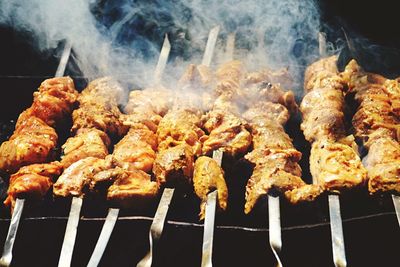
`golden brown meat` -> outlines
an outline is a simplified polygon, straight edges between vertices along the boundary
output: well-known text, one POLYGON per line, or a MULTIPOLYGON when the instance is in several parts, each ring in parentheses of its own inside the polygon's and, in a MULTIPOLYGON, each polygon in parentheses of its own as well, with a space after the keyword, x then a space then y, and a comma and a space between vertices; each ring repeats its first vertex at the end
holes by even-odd
POLYGON ((190 146, 193 154, 197 156, 201 154, 201 149, 202 145, 200 139, 204 134, 203 130, 200 128, 201 124, 201 118, 197 110, 193 110, 186 108, 182 108, 178 107, 169 111, 163 118, 160 123, 158 127, 157 133, 159 146, 157 150, 162 151, 180 144, 186 144, 190 146))
POLYGON ((24 120, 18 120, 19 122, 17 127, 13 134, 8 141, 3 142, 0 148, 0 169, 6 172, 12 173, 16 171, 21 167, 29 164, 46 162, 54 158, 54 150, 56 147, 58 137, 54 129, 46 124, 44 121, 36 117, 24 117, 24 120))
POLYGON ((398 141, 400 136, 398 110, 398 103, 400 89, 397 81, 385 79, 381 76, 364 72, 354 59, 346 67, 342 75, 348 84, 349 92, 354 93, 354 98, 359 104, 357 111, 354 116, 352 121, 356 137, 362 141, 364 147, 368 149, 368 155, 362 160, 368 172, 369 180, 368 186, 370 193, 390 191, 400 192, 400 145, 398 141))
POLYGON ((357 146, 351 136, 351 140, 341 140, 334 142, 327 140, 321 140, 315 141, 312 145, 310 159, 310 171, 316 183, 322 185, 325 189, 334 191, 346 188, 351 188, 362 185, 367 181, 367 172, 363 166, 357 153, 357 146))
POLYGON ((140 170, 128 170, 118 169, 118 171, 114 171, 113 175, 115 180, 113 184, 109 187, 107 195, 107 199, 113 203, 121 207, 131 208, 138 209, 143 209, 150 203, 154 200, 158 193, 159 188, 156 182, 151 181, 151 176, 148 174, 140 170))
POLYGON ((53 186, 53 192, 56 197, 67 197, 71 196, 78 197, 84 195, 84 189, 88 187, 95 174, 103 170, 109 169, 112 166, 108 160, 91 157, 87 157, 80 160, 74 163, 64 170, 64 171, 53 186))
POLYGON ((67 139, 66 143, 62 147, 63 151, 63 155, 61 158, 61 162, 65 168, 69 167, 73 163, 79 160, 87 157, 104 158, 108 155, 108 148, 110 145, 110 140, 107 135, 103 132, 94 128, 91 129, 85 128, 77 131, 76 135, 67 139))
POLYGON ((246 194, 245 213, 250 213, 260 198, 268 194, 272 190, 276 190, 282 193, 290 202, 295 203, 306 200, 313 200, 319 195, 321 191, 318 186, 306 185, 301 178, 301 169, 298 162, 301 158, 301 153, 294 148, 291 138, 286 134, 283 126, 287 121, 289 117, 288 111, 283 105, 270 102, 260 102, 252 108, 246 111, 243 116, 250 124, 253 141, 253 150, 244 157, 255 166, 246 187, 246 194), (303 187, 307 187, 306 191, 303 187))
POLYGON ((184 143, 183 143, 163 150, 159 150, 156 157, 153 167, 153 172, 156 177, 158 185, 161 187, 175 187, 183 190, 184 191, 191 187, 193 175, 194 165, 194 156, 192 147, 184 143))
POLYGON ((137 124, 131 128, 127 134, 115 145, 113 153, 113 159, 114 165, 121 167, 128 170, 141 170, 145 172, 150 172, 152 169, 154 161, 156 157, 157 142, 157 138, 156 134, 145 126, 141 124, 137 124))
POLYGON ((195 192, 197 196, 201 199, 200 214, 200 220, 204 219, 205 213, 205 209, 207 198, 208 193, 218 189, 218 199, 217 204, 219 209, 225 211, 227 207, 228 193, 228 189, 224 177, 224 172, 215 160, 209 157, 201 156, 196 161, 194 166, 193 183, 195 192))
POLYGON ((310 159, 310 170, 313 177, 313 181, 325 190, 337 190, 350 188, 359 186, 364 184, 367 178, 366 171, 362 165, 357 146, 352 135, 346 137, 346 131, 344 123, 344 112, 345 108, 344 97, 345 80, 340 76, 336 66, 337 56, 319 59, 308 67, 305 74, 305 90, 307 93, 304 97, 300 107, 303 117, 303 121, 301 127, 307 140, 312 144, 310 159))
POLYGON ((55 179, 62 171, 62 165, 58 162, 50 162, 52 163, 40 164, 33 164, 20 168, 18 172, 10 176, 10 184, 7 193, 8 194, 7 199, 3 202, 7 206, 11 206, 11 209, 13 209, 15 202, 17 198, 42 199, 47 193, 51 187, 55 179))
POLYGON ((121 136, 126 133, 128 127, 122 124, 121 113, 117 106, 122 93, 121 88, 111 79, 106 77, 95 80, 89 83, 89 84, 82 92, 78 98, 79 108, 74 111, 72 115, 73 117, 73 126, 71 131, 75 133, 78 129, 89 128, 95 128, 104 132, 111 136, 121 136))
MULTIPOLYGON (((24 115, 29 117, 32 116, 40 118, 49 126, 54 127, 59 123, 63 123, 66 117, 71 113, 78 96, 78 93, 75 88, 73 80, 69 77, 58 77, 43 81, 39 88, 33 95, 34 99, 31 107, 26 110, 24 115)), ((17 126, 23 122, 23 120, 18 120, 17 126)))
POLYGON ((259 71, 248 73, 245 76, 244 81, 245 79, 245 84, 255 84, 263 82, 267 82, 275 85, 279 84, 286 88, 291 88, 293 84, 293 79, 288 69, 287 68, 283 68, 276 70, 274 70, 266 68, 259 71))
POLYGON ((212 151, 220 149, 225 153, 233 157, 243 155, 249 148, 251 144, 251 135, 246 128, 246 123, 234 114, 223 110, 212 110, 206 114, 206 115, 203 119, 205 120, 204 127, 209 135, 203 138, 203 154, 210 154, 212 151))
POLYGON ((311 91, 305 95, 301 103, 300 109, 303 115, 303 121, 301 124, 301 129, 302 129, 306 139, 311 142, 324 138, 331 140, 336 140, 345 137, 344 112, 343 114, 344 106, 344 97, 342 91, 323 88, 318 88, 311 91))
POLYGON ((234 157, 244 154, 249 148, 251 144, 251 135, 246 128, 247 127, 246 122, 241 119, 238 115, 240 112, 234 100, 240 93, 240 84, 244 70, 241 61, 232 61, 222 65, 216 72, 216 81, 215 93, 218 97, 215 102, 212 110, 203 116, 204 126, 207 132, 208 136, 203 138, 203 154, 208 154, 215 150, 220 149, 225 153, 234 157))
POLYGON ((72 79, 68 77, 61 77, 45 80, 34 94, 34 98, 31 107, 21 113, 17 121, 15 130, 9 141, 2 143, 0 150, 0 170, 7 172, 15 172, 22 166, 34 163, 42 163, 52 160, 54 156, 54 151, 57 141, 57 135, 55 131, 51 126, 61 123, 71 112, 76 101, 77 94, 72 79))

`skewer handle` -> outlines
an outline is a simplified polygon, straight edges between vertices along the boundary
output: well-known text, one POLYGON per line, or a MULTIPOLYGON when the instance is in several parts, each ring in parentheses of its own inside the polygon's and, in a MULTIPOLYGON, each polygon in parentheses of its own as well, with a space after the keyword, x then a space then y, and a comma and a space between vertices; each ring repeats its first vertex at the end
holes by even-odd
POLYGON ((210 31, 207 42, 206 47, 203 58, 202 63, 202 64, 206 66, 210 66, 215 48, 216 40, 217 42, 218 35, 220 28, 221 27, 217 26, 210 31))
POLYGON ((217 196, 218 191, 216 190, 207 195, 207 201, 205 213, 204 230, 203 239, 202 256, 202 260, 201 267, 212 267, 212 259, 213 243, 214 231, 215 219, 216 205, 218 194, 217 196))
POLYGON ((92 255, 87 266, 88 267, 97 267, 102 257, 111 235, 118 217, 119 211, 119 209, 110 208, 104 224, 102 228, 102 230, 92 255))
POLYGON ((392 198, 395 209, 396 214, 399 225, 400 227, 400 196, 394 195, 392 195, 392 198))
POLYGON ((171 47, 168 37, 168 35, 165 35, 165 38, 163 44, 158 61, 155 71, 154 76, 154 80, 156 84, 160 83, 163 74, 167 63, 171 47))
POLYGON ((340 209, 340 204, 339 195, 328 195, 329 206, 330 222, 331 229, 332 247, 334 263, 336 267, 343 267, 347 266, 345 250, 344 238, 342 225, 342 221, 340 209))
POLYGON ((146 255, 137 265, 137 267, 149 267, 152 265, 154 250, 162 234, 165 223, 165 221, 169 208, 173 195, 175 190, 170 188, 165 188, 160 201, 154 218, 151 226, 149 235, 150 243, 150 250, 146 255))
POLYGON ((269 242, 272 250, 277 261, 278 266, 281 267, 283 266, 279 256, 280 251, 281 253, 282 246, 281 231, 280 208, 280 200, 279 196, 274 196, 268 195, 268 204, 269 226, 269 242))
POLYGON ((12 259, 12 252, 20 220, 24 206, 24 204, 25 200, 17 198, 15 206, 13 212, 6 240, 4 247, 2 256, 0 260, 0 266, 4 267, 6 266, 10 266, 12 259))
POLYGON ((72 44, 71 42, 67 40, 64 46, 63 52, 57 69, 55 75, 55 77, 59 77, 63 76, 69 59, 72 48, 72 44))
POLYGON ((78 224, 79 224, 80 214, 83 200, 77 197, 73 197, 71 207, 67 224, 63 243, 61 253, 59 260, 58 267, 69 267, 71 264, 72 256, 76 237, 78 224))

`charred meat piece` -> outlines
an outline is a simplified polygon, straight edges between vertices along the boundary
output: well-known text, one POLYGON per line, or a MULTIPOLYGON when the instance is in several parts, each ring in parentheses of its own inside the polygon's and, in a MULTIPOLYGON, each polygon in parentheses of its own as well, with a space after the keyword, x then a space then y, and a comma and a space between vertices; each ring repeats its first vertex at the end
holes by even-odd
POLYGON ((6 172, 12 173, 18 170, 22 166, 34 163, 40 163, 49 161, 54 158, 54 150, 56 147, 58 137, 54 129, 46 124, 44 121, 36 117, 27 117, 22 121, 19 120, 18 126, 8 141, 3 142, 0 148, 0 169, 6 172))
POLYGON ((7 192, 8 196, 4 203, 7 206, 11 206, 11 209, 13 209, 15 202, 17 198, 42 199, 47 193, 53 184, 53 182, 58 175, 62 172, 63 166, 58 162, 51 162, 53 163, 37 164, 33 164, 20 168, 18 172, 10 176, 10 185, 7 192))
POLYGON ((204 156, 200 156, 196 161, 194 167, 193 182, 196 195, 201 199, 200 214, 200 220, 204 219, 205 215, 205 207, 208 193, 218 189, 218 199, 217 203, 219 209, 224 210, 227 208, 228 190, 224 177, 224 172, 214 159, 204 156))
POLYGON ((69 167, 73 163, 79 160, 87 157, 104 158, 108 155, 108 148, 110 145, 110 140, 107 135, 103 132, 94 128, 91 129, 85 128, 77 131, 76 135, 67 139, 66 143, 62 146, 63 154, 61 162, 65 168, 69 167))

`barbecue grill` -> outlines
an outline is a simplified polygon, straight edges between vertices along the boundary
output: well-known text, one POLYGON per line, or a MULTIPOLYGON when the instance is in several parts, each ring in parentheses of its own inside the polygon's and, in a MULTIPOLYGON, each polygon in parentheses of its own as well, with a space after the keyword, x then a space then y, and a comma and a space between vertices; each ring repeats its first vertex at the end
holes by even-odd
MULTIPOLYGON (((214 236, 213 263, 216 266, 274 266, 275 258, 268 244, 269 233, 267 199, 260 202, 256 213, 245 216, 242 211, 245 184, 251 173, 250 168, 243 162, 232 162, 228 160, 223 161, 223 166, 229 166, 226 176, 231 188, 228 212, 217 215, 214 236)), ((397 262, 395 246, 399 232, 399 227, 390 195, 378 196, 369 196, 366 190, 344 192, 340 197, 343 227, 348 266, 392 266, 397 262)), ((284 266, 333 266, 328 204, 326 195, 315 201, 294 206, 281 200, 282 243, 283 247, 280 257, 284 266)), ((1 29, 1 35, 6 37, 8 41, 1 45, 7 47, 10 43, 19 44, 11 54, 22 63, 17 65, 22 66, 11 71, 1 66, 0 81, 3 92, 0 101, 0 142, 6 140, 13 131, 14 122, 20 112, 30 105, 32 93, 43 80, 54 75, 64 44, 45 55, 39 54, 8 29, 1 29), (29 55, 26 59, 20 58, 20 54, 29 55), (33 60, 35 68, 30 67, 33 60)), ((56 266, 59 259, 70 203, 66 201, 53 201, 49 198, 43 202, 30 207, 24 211, 13 250, 13 266, 56 266)), ((194 196, 188 196, 185 200, 174 198, 161 239, 153 258, 153 266, 199 266, 201 262, 203 224, 198 222, 199 202, 194 196)), ((101 262, 99 266, 131 266, 136 264, 146 255, 149 245, 148 232, 157 207, 153 205, 150 209, 139 213, 131 210, 121 210, 117 223, 101 262)), ((89 260, 94 248, 107 214, 107 204, 94 201, 84 201, 71 266, 85 266, 89 260)), ((300 117, 290 119, 288 123, 287 131, 294 140, 297 149, 303 153, 302 165, 304 178, 310 177, 308 169, 308 154, 310 149, 299 128, 300 117)), ((86 85, 90 77, 82 77, 71 56, 65 72, 73 78, 80 92, 86 85)), ((9 212, 1 205, 0 210, 0 240, 5 240, 10 222, 9 212)), ((7 185, 4 181, 0 185, 0 191, 4 197, 7 185)), ((66 132, 61 138, 61 143, 69 136, 66 132)), ((347 57, 353 52, 350 46, 347 57)))

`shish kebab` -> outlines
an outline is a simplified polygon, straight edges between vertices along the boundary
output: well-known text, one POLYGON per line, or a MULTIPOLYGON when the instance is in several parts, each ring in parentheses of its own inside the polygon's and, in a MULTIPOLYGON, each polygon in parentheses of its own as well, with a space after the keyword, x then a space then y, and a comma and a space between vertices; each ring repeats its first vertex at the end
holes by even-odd
POLYGON ((9 173, 17 172, 11 175, 8 191, 8 196, 5 201, 5 205, 11 207, 12 213, 12 217, 3 251, 2 257, 0 260, 0 266, 10 266, 12 259, 12 251, 24 205, 25 198, 32 200, 43 198, 52 186, 55 177, 59 175, 62 171, 62 165, 58 162, 44 163, 53 160, 55 156, 54 151, 58 137, 54 128, 63 122, 66 117, 71 115, 72 110, 76 101, 78 93, 71 78, 67 77, 61 77, 64 73, 71 50, 71 43, 65 42, 64 49, 56 73, 55 78, 44 81, 41 85, 38 91, 34 93, 34 98, 32 106, 23 112, 18 118, 15 130, 9 141, 4 142, 0 148, 0 169, 9 173))
MULTIPOLYGON (((399 142, 400 138, 400 86, 397 80, 390 80, 376 74, 368 73, 362 70, 355 60, 351 60, 341 74, 347 85, 347 90, 346 94, 353 95, 358 105, 357 110, 352 119, 352 123, 354 130, 354 134, 358 140, 368 153, 363 159, 363 163, 368 172, 368 189, 371 194, 387 192, 400 193, 400 146, 399 142)), ((395 208, 398 221, 400 226, 400 196, 392 194, 393 203, 395 208)))
MULTIPOLYGON (((173 106, 162 119, 157 129, 158 145, 157 155, 153 167, 153 172, 160 187, 165 187, 150 229, 149 235, 150 241, 150 250, 145 256, 136 266, 151 266, 152 264, 154 251, 161 236, 165 221, 172 198, 176 190, 184 194, 192 190, 192 183, 195 157, 200 156, 202 152, 202 144, 200 140, 204 134, 200 127, 201 125, 201 112, 197 103, 195 104, 187 100, 176 97, 175 99, 176 105, 173 106)), ((205 51, 203 57, 202 64, 198 66, 190 65, 186 72, 178 83, 178 87, 184 91, 186 86, 191 86, 193 79, 198 79, 201 86, 208 86, 210 73, 208 66, 210 65, 219 30, 219 26, 210 30, 205 51)), ((200 101, 197 96, 193 95, 196 101, 200 101)))
MULTIPOLYGON (((358 148, 353 135, 347 135, 344 121, 345 103, 343 90, 345 85, 344 81, 340 76, 336 65, 337 61, 337 56, 332 56, 323 58, 310 65, 305 72, 304 86, 306 94, 303 99, 300 107, 303 117, 303 121, 301 125, 305 138, 311 143, 310 168, 314 183, 320 185, 322 189, 330 192, 328 197, 331 231, 333 258, 335 266, 347 266, 340 208, 340 203, 339 196, 335 193, 343 190, 363 186, 367 180, 367 172, 363 166, 358 152, 358 148)), ((324 42, 324 38, 320 38, 320 42, 324 42)))
POLYGON ((72 197, 72 201, 59 261, 59 266, 70 266, 77 231, 77 227, 79 223, 80 213, 87 184, 91 181, 92 174, 108 167, 111 163, 104 158, 108 155, 108 149, 111 143, 111 139, 121 136, 126 132, 127 127, 123 125, 121 118, 121 113, 118 108, 118 104, 123 93, 123 90, 116 81, 109 77, 103 77, 95 80, 89 83, 87 87, 82 91, 78 98, 79 107, 72 113, 73 121, 73 125, 71 131, 74 135, 67 139, 66 143, 62 146, 63 154, 61 161, 65 168, 64 172, 57 180, 53 187, 53 193, 56 198, 68 198, 72 197))
MULTIPOLYGON (((168 99, 169 93, 164 89, 147 89, 132 91, 126 109, 128 113, 126 117, 125 121, 131 128, 127 134, 115 147, 113 154, 115 161, 121 163, 116 168, 106 170, 95 175, 98 181, 94 183, 99 184, 100 180, 111 180, 112 176, 119 175, 126 172, 118 168, 134 171, 134 170, 146 172, 151 171, 154 160, 157 143, 157 137, 154 133, 161 117, 166 111, 169 105, 160 105, 161 101, 168 99)), ((110 208, 97 243, 87 266, 92 267, 98 266, 108 242, 118 217, 119 209, 110 208)), ((168 58, 171 46, 166 34, 155 71, 154 86, 159 86, 168 58)), ((144 184, 138 178, 137 199, 154 198, 158 192, 158 187, 156 183, 149 180, 144 184)), ((110 193, 114 190, 109 190, 110 193)), ((129 189, 134 190, 134 188, 129 189)))

